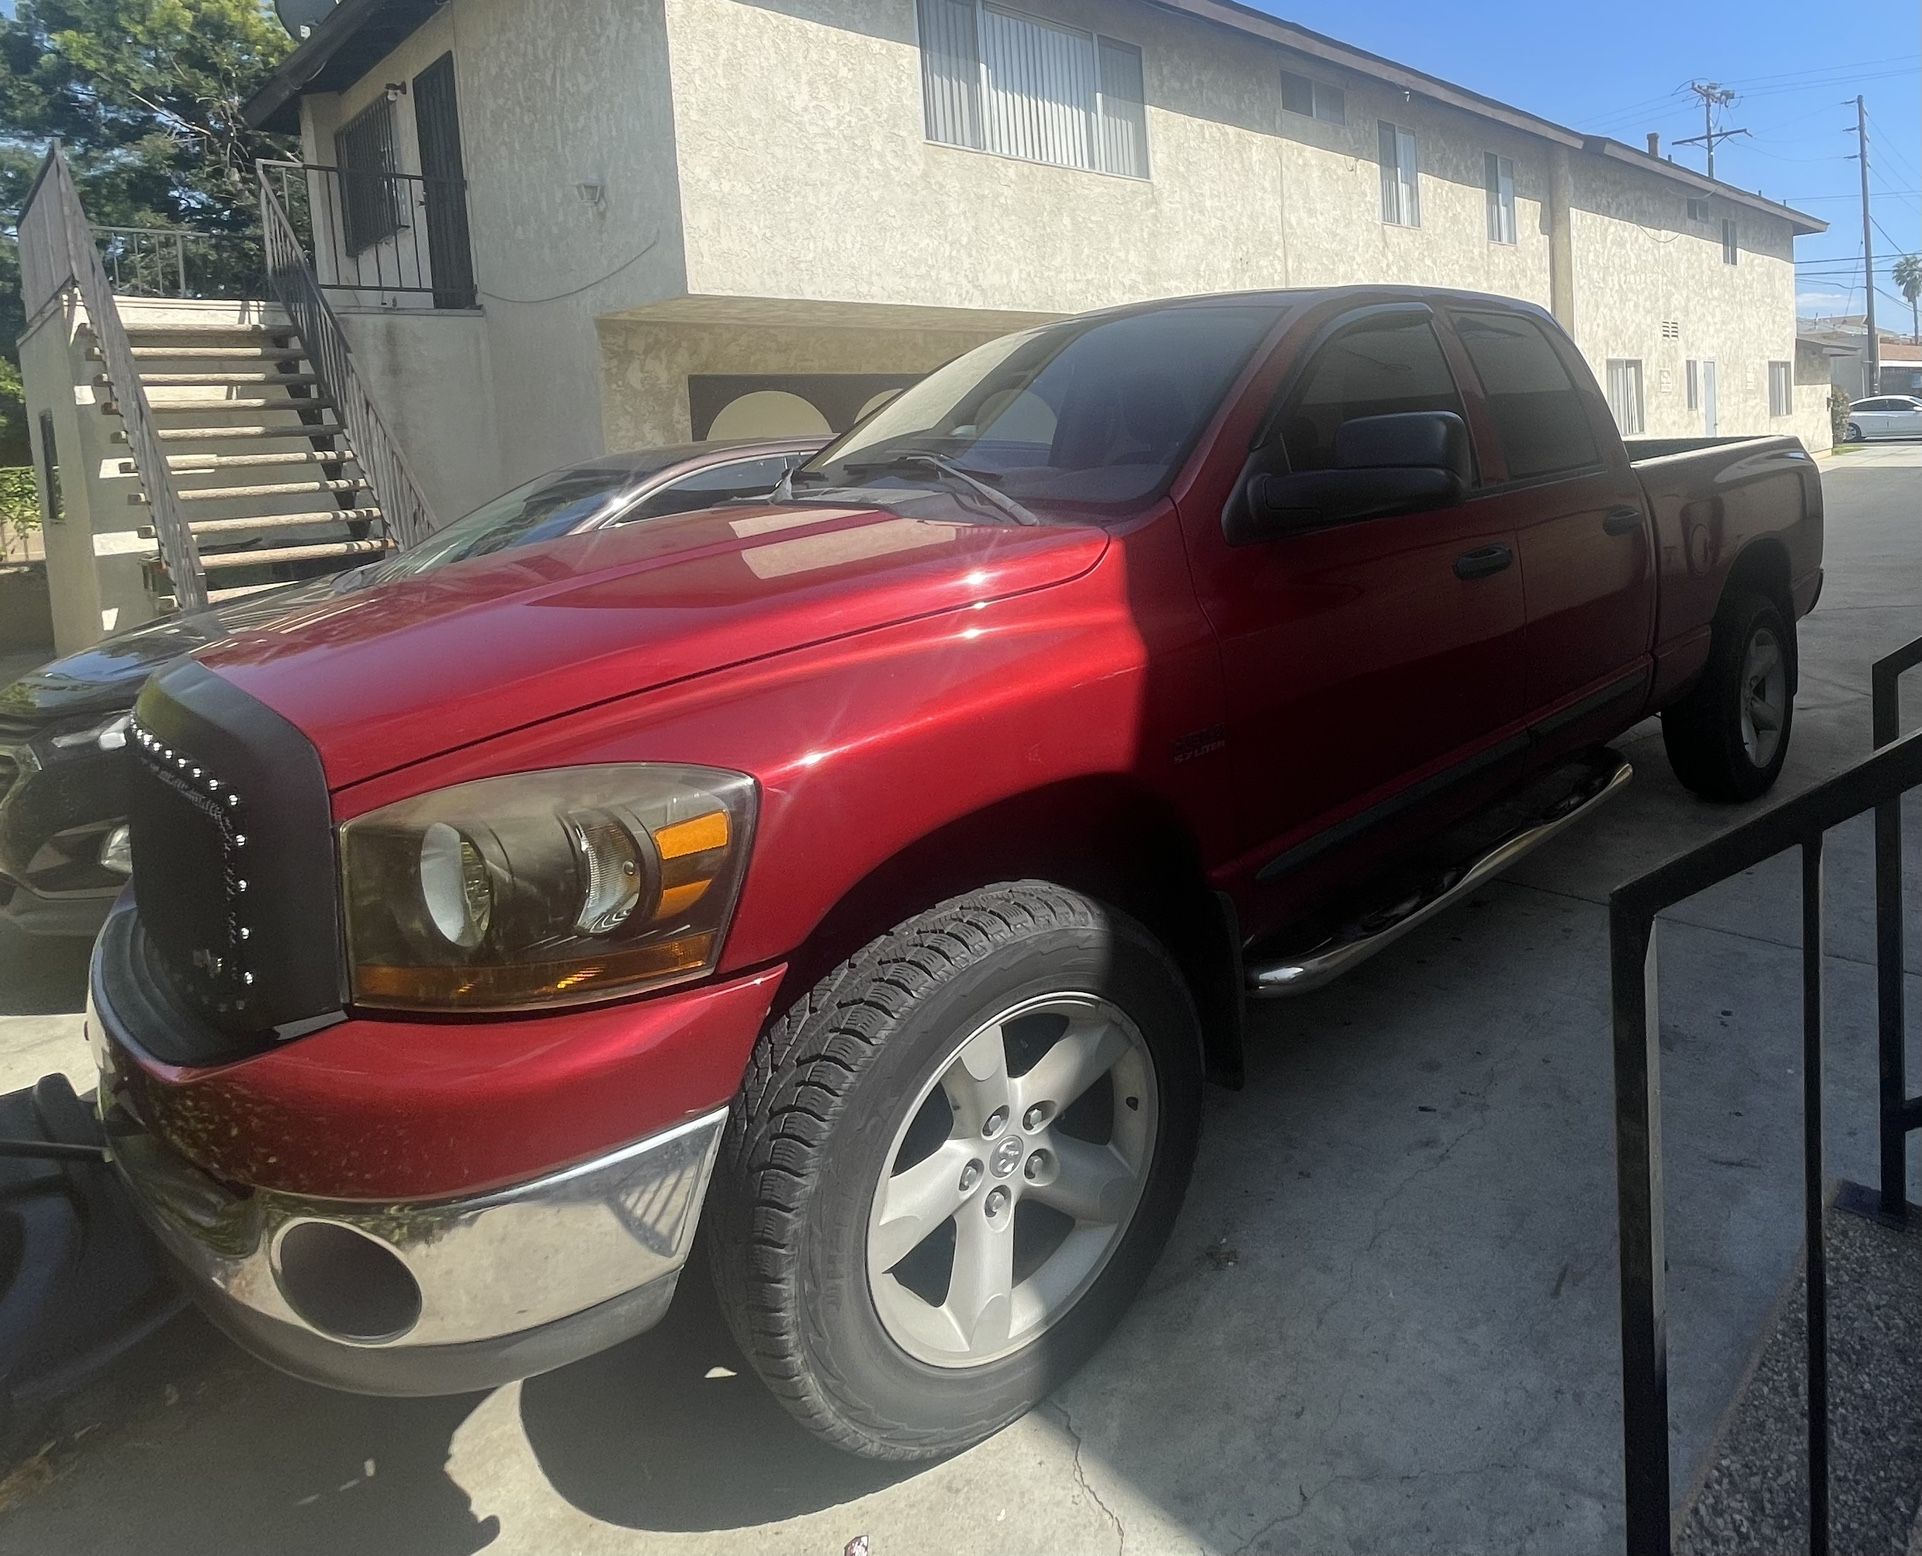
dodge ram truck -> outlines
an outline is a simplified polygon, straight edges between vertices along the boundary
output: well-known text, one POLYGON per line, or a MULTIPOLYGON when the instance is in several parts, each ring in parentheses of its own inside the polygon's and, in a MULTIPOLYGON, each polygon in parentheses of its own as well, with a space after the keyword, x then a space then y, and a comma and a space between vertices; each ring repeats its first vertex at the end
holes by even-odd
POLYGON ((741 1352, 807 1428, 861 1455, 924 1458, 980 1440, 1031 1406, 1083 1360, 1124 1310, 1167 1237, 1195 1157, 1204 1081, 1237 1079, 1245 1001, 1322 986, 1615 793, 1630 771, 1605 743, 1656 713, 1675 773, 1704 797, 1750 800, 1782 770, 1797 692, 1796 626, 1822 589, 1821 487, 1809 455, 1787 436, 1626 448, 1578 351, 1542 309, 1492 296, 1393 287, 1212 296, 1127 307, 1007 335, 932 372, 754 501, 485 556, 245 628, 150 682, 130 724, 133 881, 96 942, 88 1027, 117 1171, 192 1294, 245 1347, 303 1378, 370 1393, 458 1392, 553 1368, 627 1339, 662 1316, 698 1229, 741 1352))

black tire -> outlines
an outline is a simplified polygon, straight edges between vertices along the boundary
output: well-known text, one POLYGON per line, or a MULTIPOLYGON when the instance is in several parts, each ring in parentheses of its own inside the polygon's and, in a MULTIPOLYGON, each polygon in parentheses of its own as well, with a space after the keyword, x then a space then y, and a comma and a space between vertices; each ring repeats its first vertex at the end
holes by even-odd
POLYGON ((1198 1133, 1202 1076, 1198 1017, 1189 991, 1166 950, 1133 920, 1069 890, 1031 881, 991 886, 951 900, 902 924, 829 973, 762 1036, 729 1117, 709 1194, 708 1245, 722 1307, 740 1348, 776 1396, 810 1431, 845 1450, 876 1459, 909 1460, 941 1456, 981 1441, 1032 1407, 1074 1372, 1125 1311, 1164 1243, 1189 1180, 1198 1133), (1159 1123, 1138 1205, 1104 1265, 1079 1300, 1023 1348, 978 1366, 931 1366, 894 1343, 876 1310, 867 1275, 868 1218, 873 1197, 909 1107, 970 1031, 1031 995, 1064 990, 1096 995, 1118 1007, 1138 1029, 1154 1069, 1159 1123))
POLYGON ((1690 694, 1661 713, 1664 744, 1671 767, 1682 783, 1702 798, 1720 802, 1743 802, 1759 797, 1775 783, 1786 757, 1792 732, 1797 664, 1795 630, 1776 601, 1760 593, 1737 591, 1725 599, 1715 622, 1707 666, 1690 694), (1743 706, 1749 690, 1744 677, 1750 645, 1764 632, 1772 634, 1781 651, 1784 681, 1779 736, 1762 761, 1751 755, 1744 741, 1743 706))
POLYGON ((1857 443, 1864 441, 1864 436, 1859 425, 1853 421, 1849 421, 1846 426, 1844 442, 1857 443))

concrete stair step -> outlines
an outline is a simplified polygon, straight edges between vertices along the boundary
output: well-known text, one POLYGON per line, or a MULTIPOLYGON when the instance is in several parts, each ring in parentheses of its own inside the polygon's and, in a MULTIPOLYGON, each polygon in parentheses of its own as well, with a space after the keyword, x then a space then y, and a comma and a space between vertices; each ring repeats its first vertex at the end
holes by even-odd
POLYGON ((394 549, 393 542, 385 537, 222 553, 201 556, 201 568, 207 572, 273 563, 292 562, 331 557, 351 557, 375 554, 394 549))
MULTIPOLYGON (((346 450, 307 450, 230 454, 199 452, 168 455, 168 466, 174 474, 202 474, 237 469, 314 465, 345 464, 352 461, 352 455, 346 450)), ((130 461, 122 461, 123 473, 134 474, 130 461)))
MULTIPOLYGON (((329 523, 378 522, 382 511, 376 506, 327 509, 287 514, 193 521, 187 525, 196 538, 228 536, 262 530, 307 527, 329 523)), ((140 528, 139 533, 143 538, 154 538, 154 527, 148 524, 140 528)))
MULTIPOLYGON (((215 441, 258 441, 323 437, 345 438, 345 429, 337 425, 322 423, 295 423, 276 425, 211 426, 159 429, 155 435, 162 442, 215 441)), ((123 443, 127 441, 124 430, 115 430, 111 440, 123 443)))
MULTIPOLYGON (((287 373, 274 369, 221 372, 141 373, 143 385, 150 388, 246 386, 251 385, 309 386, 321 383, 319 375, 312 373, 287 373)), ((104 373, 96 376, 96 386, 111 388, 110 377, 104 373)))
MULTIPOLYGON (((199 399, 152 402, 151 409, 157 414, 168 415, 189 414, 211 414, 222 415, 262 411, 312 411, 334 409, 334 402, 324 397, 313 396, 304 398, 259 398, 199 399)), ((120 415, 118 402, 110 400, 102 403, 103 414, 120 415)))
MULTIPOLYGON (((190 361, 299 361, 305 358, 304 349, 296 346, 280 346, 253 344, 188 344, 167 342, 129 347, 135 361, 167 360, 190 361)), ((105 360, 101 348, 97 345, 88 348, 87 356, 96 360, 105 360)))
MULTIPOLYGON (((343 494, 363 489, 367 482, 356 478, 317 478, 290 482, 192 488, 177 492, 177 498, 183 502, 207 502, 231 499, 255 499, 272 497, 302 495, 343 494)), ((129 500, 142 503, 146 500, 143 496, 132 496, 129 500)))

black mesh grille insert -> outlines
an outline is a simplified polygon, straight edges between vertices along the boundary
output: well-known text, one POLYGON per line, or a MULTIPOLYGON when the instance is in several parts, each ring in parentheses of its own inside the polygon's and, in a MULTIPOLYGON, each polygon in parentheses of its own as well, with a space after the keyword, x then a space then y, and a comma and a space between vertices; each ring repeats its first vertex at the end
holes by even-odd
POLYGON ((318 755, 305 737, 273 711, 191 660, 157 677, 141 695, 130 734, 130 800, 136 905, 155 966, 180 1004, 220 1029, 270 1039, 339 1011, 343 1003, 341 942, 330 808, 318 755))

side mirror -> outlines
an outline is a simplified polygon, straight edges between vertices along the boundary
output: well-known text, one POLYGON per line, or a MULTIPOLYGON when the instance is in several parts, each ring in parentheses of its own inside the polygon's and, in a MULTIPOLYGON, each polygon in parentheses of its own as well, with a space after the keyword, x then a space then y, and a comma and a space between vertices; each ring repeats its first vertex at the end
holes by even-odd
POLYGON ((1225 516, 1226 537, 1231 545, 1248 544, 1297 531, 1450 506, 1462 500, 1473 478, 1468 434, 1460 417, 1450 412, 1411 412, 1351 419, 1339 426, 1334 445, 1335 468, 1278 473, 1252 471, 1246 475, 1225 516))

